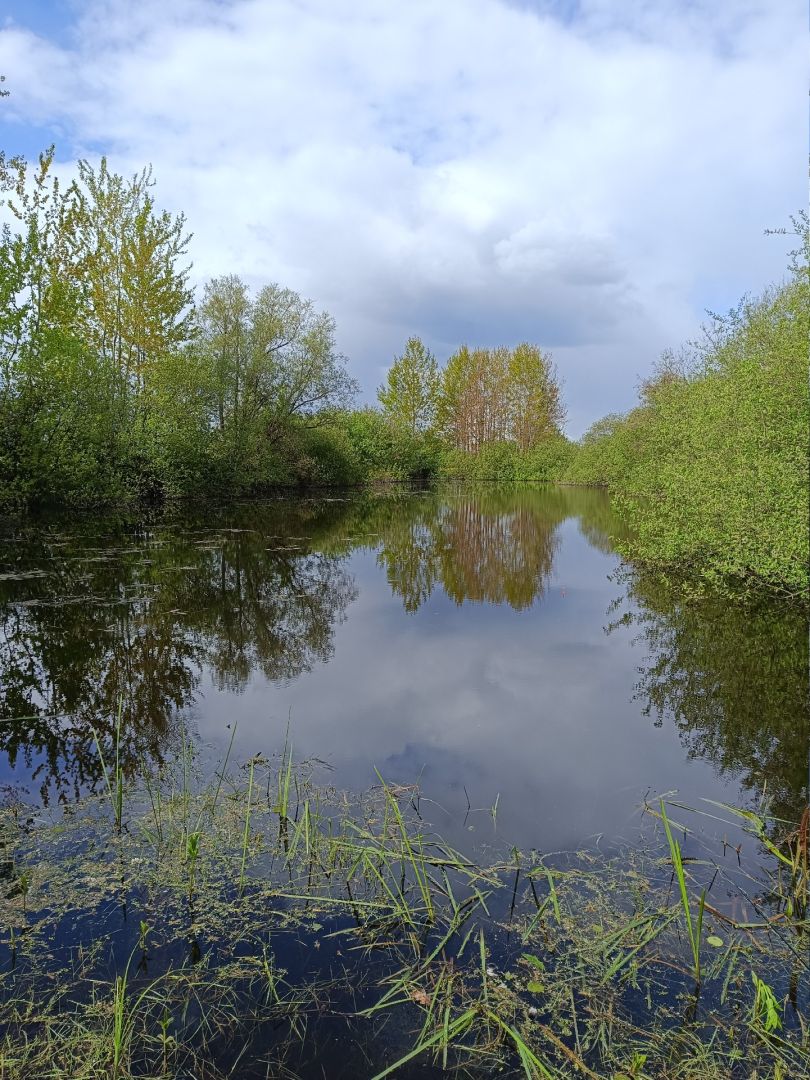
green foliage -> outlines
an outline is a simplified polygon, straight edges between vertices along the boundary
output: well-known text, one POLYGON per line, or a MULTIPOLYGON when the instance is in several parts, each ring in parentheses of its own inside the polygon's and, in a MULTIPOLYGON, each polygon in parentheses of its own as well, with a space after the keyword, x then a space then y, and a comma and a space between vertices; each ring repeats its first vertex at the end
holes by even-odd
POLYGON ((377 396, 387 420, 396 428, 414 437, 434 428, 441 383, 436 359, 418 337, 410 337, 402 356, 395 359, 386 376, 386 383, 378 389, 377 396))
POLYGON ((610 414, 592 424, 580 441, 565 474, 566 481, 570 483, 597 486, 614 484, 629 471, 632 456, 632 436, 635 426, 632 422, 633 413, 626 417, 619 414, 610 414))
POLYGON ((476 453, 455 449, 446 449, 442 455, 438 472, 443 478, 470 481, 525 482, 554 482, 560 479, 575 454, 575 447, 562 434, 551 435, 525 450, 521 450, 516 443, 508 441, 487 443, 476 453))
POLYGON ((32 168, 20 159, 0 161, 0 184, 13 220, 0 234, 0 510, 15 511, 45 503, 87 505, 261 489, 272 485, 302 483, 357 483, 362 477, 358 456, 341 428, 318 435, 307 432, 353 399, 356 388, 336 347, 334 319, 291 291, 272 284, 252 298, 237 277, 218 278, 207 285, 200 308, 195 312, 183 261, 188 240, 182 219, 157 210, 151 192, 154 182, 148 168, 128 181, 110 171, 104 158, 97 168, 80 161, 77 179, 64 190, 53 176, 53 148, 32 168))
POLYGON ((126 180, 101 164, 79 163, 77 179, 63 188, 53 174, 53 147, 34 166, 0 155, 0 183, 11 218, 0 234, 0 511, 42 504, 90 505, 214 493, 255 492, 277 485, 332 485, 445 477, 473 481, 556 481, 608 485, 631 531, 621 539, 625 555, 650 565, 691 570, 713 585, 756 581, 791 598, 806 596, 808 581, 808 219, 804 214, 793 222, 803 242, 784 284, 712 321, 703 340, 676 358, 668 353, 640 387, 639 405, 625 416, 605 416, 573 447, 560 432, 565 413, 552 357, 527 342, 512 348, 458 349, 440 374, 436 360, 418 337, 411 337, 378 393, 382 408, 350 411, 357 389, 336 346, 335 320, 296 293, 273 283, 253 295, 236 275, 210 280, 196 309, 189 289, 185 219, 156 209, 150 168, 126 180))
POLYGON ((119 500, 130 494, 143 494, 145 485, 140 470, 149 459, 151 418, 162 403, 155 389, 162 364, 174 362, 175 349, 188 332, 186 269, 176 266, 185 249, 183 219, 156 212, 149 192, 152 182, 148 170, 128 183, 108 171, 104 160, 97 172, 82 162, 78 179, 64 191, 52 175, 53 149, 42 155, 33 170, 20 160, 4 164, 0 177, 17 230, 5 226, 0 241, 0 454, 0 507, 11 508, 51 501, 89 504, 119 500))
POLYGON ((370 476, 381 474, 393 465, 395 446, 401 441, 392 427, 378 410, 366 408, 346 413, 336 419, 345 432, 353 447, 364 474, 370 476))
POLYGON ((470 349, 464 344, 450 357, 444 370, 437 412, 438 427, 446 441, 456 449, 476 453, 492 443, 510 442, 524 450, 560 433, 565 417, 559 381, 551 357, 534 345, 523 343, 514 348, 470 349))
POLYGON ((191 329, 192 293, 187 284, 189 269, 178 264, 185 257, 190 237, 184 234, 185 220, 182 214, 176 217, 156 209, 151 189, 155 186, 150 167, 128 180, 110 171, 104 157, 96 169, 85 161, 79 161, 78 178, 67 191, 57 232, 49 241, 55 279, 76 281, 78 298, 74 311, 73 330, 87 348, 110 363, 139 410, 148 407, 148 396, 137 392, 147 390, 151 373, 161 359, 187 340, 191 329))
POLYGON ((320 423, 320 412, 350 405, 358 389, 346 370, 346 358, 336 351, 334 318, 326 312, 317 312, 312 302, 275 284, 262 288, 254 298, 239 277, 232 275, 208 282, 197 318, 196 342, 209 376, 204 384, 210 395, 211 422, 220 432, 227 432, 238 448, 261 440, 272 442, 281 438, 288 423, 294 419, 309 424, 320 423))
MULTIPOLYGON (((643 387, 643 403, 625 417, 607 417, 586 434, 565 477, 570 482, 608 484, 634 535, 624 542, 624 554, 653 566, 687 568, 712 584, 757 582, 788 597, 806 597, 808 582, 808 409, 807 359, 809 289, 806 262, 794 265, 790 280, 756 299, 747 300, 725 318, 714 317, 703 341, 693 348, 688 369, 679 376, 668 366, 643 387)), ((806 239, 806 219, 798 223, 806 239)))
POLYGON ((754 1023, 762 1026, 766 1032, 771 1032, 779 1029, 782 1025, 780 1013, 781 1006, 770 986, 761 979, 752 970, 751 975, 753 984, 755 988, 755 998, 752 1009, 754 1023))
POLYGON ((358 463, 361 480, 373 482, 398 482, 428 479, 437 475, 442 448, 435 434, 430 431, 414 435, 406 429, 390 424, 381 413, 371 407, 337 415, 333 422, 341 428, 352 447, 358 463))
POLYGON ((293 482, 306 486, 353 486, 362 482, 365 476, 360 460, 345 429, 337 423, 330 423, 323 426, 310 429, 303 425, 299 425, 288 433, 283 456, 289 463, 293 482))

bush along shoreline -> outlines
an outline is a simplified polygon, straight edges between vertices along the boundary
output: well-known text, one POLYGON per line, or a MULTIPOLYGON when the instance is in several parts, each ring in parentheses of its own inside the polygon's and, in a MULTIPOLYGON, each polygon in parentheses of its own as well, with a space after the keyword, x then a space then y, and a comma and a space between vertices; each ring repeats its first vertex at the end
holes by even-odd
POLYGON ((200 780, 186 739, 175 767, 127 779, 112 745, 100 746, 106 790, 58 816, 10 801, 0 812, 5 887, 0 900, 0 1075, 9 1080, 37 1077, 127 1080, 184 1076, 320 1077, 321 1062, 342 1063, 345 1077, 432 1076, 669 1080, 807 1076, 810 1065, 808 922, 808 812, 795 824, 771 818, 765 805, 748 811, 706 802, 698 809, 663 801, 642 806, 638 841, 629 846, 546 856, 509 847, 497 837, 496 807, 469 810, 492 834, 484 860, 455 850, 430 828, 418 787, 379 782, 362 796, 320 786, 315 763, 296 762, 289 745, 273 760, 257 755, 238 768, 226 761, 208 782, 200 780))
POLYGON ((617 545, 628 558, 666 570, 684 572, 710 586, 742 591, 760 588, 786 599, 808 603, 808 519, 810 403, 808 397, 808 334, 810 330, 810 288, 808 276, 808 219, 805 213, 793 222, 803 246, 793 254, 788 280, 758 297, 744 301, 726 317, 714 317, 701 339, 677 356, 665 355, 651 378, 641 384, 639 405, 626 415, 603 418, 586 433, 564 477, 567 482, 606 485, 613 495, 615 506, 631 528, 631 536, 617 545))

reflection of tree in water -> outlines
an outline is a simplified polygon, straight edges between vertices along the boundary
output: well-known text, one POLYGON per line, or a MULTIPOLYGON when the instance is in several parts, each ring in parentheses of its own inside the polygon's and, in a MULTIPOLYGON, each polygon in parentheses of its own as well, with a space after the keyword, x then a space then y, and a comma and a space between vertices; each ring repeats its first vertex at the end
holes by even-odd
POLYGON ((606 554, 615 553, 615 540, 624 540, 628 533, 628 527, 612 507, 610 499, 604 489, 594 488, 570 488, 568 492, 570 514, 578 516, 579 530, 591 546, 606 554))
POLYGON ((0 747, 13 767, 22 762, 39 784, 41 798, 68 798, 100 783, 101 769, 93 729, 110 750, 119 700, 122 704, 122 762, 130 773, 142 758, 160 761, 178 732, 172 717, 192 703, 203 667, 212 666, 221 685, 242 689, 255 667, 271 679, 291 678, 331 655, 333 627, 357 593, 340 555, 309 555, 307 536, 330 533, 342 508, 248 507, 195 532, 194 522, 182 521, 182 531, 162 523, 148 531, 116 526, 103 537, 79 528, 63 535, 52 529, 30 530, 0 547, 0 747), (251 529, 236 529, 243 518, 251 529))
POLYGON ((447 505, 440 522, 442 581, 447 595, 459 604, 466 600, 507 603, 516 610, 528 608, 544 593, 558 543, 553 532, 559 521, 523 499, 506 510, 479 500, 464 499, 447 505))
POLYGON ((393 591, 402 597, 406 611, 416 611, 429 597, 438 582, 447 595, 458 604, 468 601, 506 603, 518 611, 530 607, 544 592, 557 546, 555 528, 567 515, 565 494, 557 490, 516 489, 479 489, 444 498, 435 496, 388 505, 386 516, 377 524, 383 540, 378 557, 393 591))
MULTIPOLYGON (((0 751, 33 773, 44 797, 67 798, 99 783, 101 771, 92 728, 110 748, 119 700, 123 701, 123 762, 131 772, 140 760, 159 761, 180 735, 175 716, 193 703, 203 670, 210 667, 219 686, 241 691, 255 670, 272 680, 289 679, 331 657, 334 628, 357 593, 345 556, 359 544, 376 549, 391 587, 409 612, 417 610, 439 584, 452 599, 506 603, 521 611, 543 595, 552 568, 559 522, 576 515, 587 540, 606 550, 617 526, 602 492, 490 488, 458 494, 355 500, 349 503, 252 505, 204 520, 160 521, 148 527, 110 526, 105 535, 78 527, 62 535, 53 528, 28 529, 13 542, 0 543, 0 751)), ((688 601, 659 577, 634 571, 626 577, 632 612, 624 617, 642 630, 650 650, 636 692, 657 722, 671 716, 693 756, 704 757, 757 792, 766 784, 777 812, 791 818, 806 795, 808 730, 807 623, 801 613, 766 603, 743 609, 719 600, 688 601)))
POLYGON ((441 573, 439 554, 436 539, 437 500, 433 496, 388 508, 389 514, 381 526, 383 537, 382 547, 378 554, 378 563, 385 568, 387 582, 395 594, 401 596, 406 611, 415 612, 428 600, 441 573))
POLYGON ((332 655, 334 626, 344 619, 347 606, 358 595, 353 579, 343 566, 344 557, 300 551, 296 554, 267 552, 267 540, 260 534, 244 534, 235 539, 227 539, 217 551, 211 552, 204 566, 184 580, 184 595, 177 602, 187 607, 186 628, 199 641, 220 688, 242 691, 254 670, 259 670, 270 680, 290 679, 312 668, 315 663, 327 661, 332 655))
POLYGON ((685 601, 678 587, 653 574, 630 569, 623 574, 631 609, 619 622, 640 627, 649 650, 635 693, 658 724, 670 717, 676 725, 691 757, 708 759, 721 772, 737 778, 747 790, 772 797, 774 814, 796 821, 808 797, 808 749, 810 741, 808 714, 808 626, 806 614, 771 600, 740 607, 718 597, 685 601))
MULTIPOLYGON (((670 718, 676 725, 690 757, 709 760, 719 772, 735 778, 748 790, 773 796, 775 812, 793 821, 807 800, 807 779, 810 726, 808 719, 808 643, 806 614, 777 602, 762 601, 742 606, 720 597, 686 598, 682 588, 653 572, 625 566, 619 576, 627 592, 620 603, 631 609, 613 623, 639 628, 648 651, 634 695, 658 726, 670 718)), ((579 515, 579 529, 593 546, 611 551, 610 538, 623 538, 626 530, 601 492, 572 492, 572 510, 579 515)))
POLYGON ((122 728, 128 735, 121 748, 124 767, 132 771, 140 753, 151 751, 155 757, 168 738, 167 721, 172 712, 188 703, 194 687, 199 650, 177 630, 176 620, 153 610, 154 599, 143 549, 133 549, 111 559, 85 544, 45 537, 28 537, 15 565, 16 575, 48 568, 43 577, 7 577, 0 585, 0 745, 13 767, 21 759, 40 784, 42 797, 47 801, 49 787, 61 798, 77 795, 82 786, 95 786, 102 774, 93 729, 109 748, 120 700, 122 708, 122 728))

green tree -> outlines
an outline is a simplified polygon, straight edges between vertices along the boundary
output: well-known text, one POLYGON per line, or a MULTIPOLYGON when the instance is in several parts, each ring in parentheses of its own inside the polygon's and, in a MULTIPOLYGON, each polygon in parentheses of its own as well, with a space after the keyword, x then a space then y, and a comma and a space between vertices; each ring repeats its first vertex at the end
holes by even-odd
POLYGON ((248 377, 248 391, 256 408, 262 412, 268 437, 277 439, 292 418, 310 427, 323 424, 331 411, 350 407, 360 388, 347 371, 347 358, 336 349, 336 323, 329 313, 316 311, 313 303, 291 290, 272 283, 261 290, 254 303, 252 330, 252 362, 248 377))
POLYGON ((436 358, 418 337, 410 337, 402 356, 396 357, 387 374, 385 384, 378 389, 377 396, 386 418, 396 427, 414 436, 431 430, 435 424, 439 392, 441 386, 436 358))
POLYGON ((440 428, 452 447, 466 452, 478 453, 486 446, 498 442, 511 443, 525 451, 550 438, 559 438, 565 414, 558 377, 550 356, 534 345, 523 343, 511 350, 506 347, 470 350, 465 344, 450 358, 444 372, 439 409, 440 428))
POLYGON ((482 441, 482 403, 484 379, 484 370, 489 354, 483 350, 470 350, 467 345, 462 345, 449 359, 443 373, 441 392, 438 409, 439 428, 451 446, 464 451, 473 452, 479 449, 482 441))
POLYGON ((565 418, 565 409, 562 401, 560 385, 555 366, 549 354, 543 352, 535 345, 523 343, 513 349, 508 359, 505 383, 509 434, 522 450, 528 450, 547 438, 560 434, 565 418))
POLYGON ((745 300, 726 317, 713 316, 702 338, 675 361, 667 355, 641 387, 641 403, 623 419, 607 418, 586 437, 568 474, 568 480, 607 483, 633 533, 621 544, 625 555, 658 567, 687 569, 714 586, 735 587, 756 582, 787 597, 806 600, 808 584, 808 476, 807 433, 810 422, 807 376, 808 313, 810 305, 808 220, 803 214, 794 223, 803 245, 793 255, 788 280, 757 298, 745 300))
POLYGON ((247 286, 237 275, 227 275, 210 280, 204 288, 202 301, 197 311, 197 324, 199 339, 209 363, 209 381, 215 411, 214 422, 220 432, 224 432, 227 425, 239 428, 244 400, 246 377, 251 352, 252 304, 247 286))
POLYGON ((69 198, 52 174, 54 151, 50 147, 32 169, 23 159, 5 162, 0 173, 0 185, 7 194, 6 204, 16 225, 7 222, 0 237, 0 503, 10 506, 57 497, 69 501, 85 488, 95 493, 109 489, 116 434, 120 427, 110 413, 111 384, 97 356, 76 336, 75 325, 82 301, 80 281, 66 269, 66 220, 69 198))
POLYGON ((69 188, 63 230, 68 264, 59 269, 81 281, 82 304, 79 308, 75 330, 85 344, 113 364, 122 375, 125 392, 143 396, 147 392, 150 370, 167 354, 187 341, 191 330, 193 294, 188 284, 190 266, 179 264, 186 256, 190 237, 185 233, 185 216, 157 211, 151 191, 155 184, 150 166, 128 180, 110 171, 105 157, 96 169, 87 161, 78 162, 79 177, 69 188))
POLYGON ((346 369, 346 358, 336 350, 336 323, 329 313, 316 311, 312 302, 274 283, 260 290, 254 299, 239 277, 231 275, 208 282, 197 317, 198 342, 208 369, 215 425, 222 431, 230 431, 231 440, 244 447, 250 444, 257 453, 260 442, 274 446, 287 435, 293 423, 307 427, 320 426, 334 411, 350 406, 359 387, 346 369))
POLYGON ((191 294, 187 286, 188 268, 178 265, 186 249, 182 217, 157 212, 150 192, 153 182, 148 169, 128 182, 111 172, 103 159, 98 169, 80 161, 78 179, 63 189, 53 175, 54 149, 47 150, 33 169, 20 159, 3 162, 0 179, 13 221, 4 228, 0 245, 0 406, 3 434, 0 438, 0 501, 10 504, 48 500, 94 502, 120 498, 128 490, 143 490, 139 472, 155 473, 153 458, 162 456, 150 420, 165 402, 158 393, 160 365, 170 364, 189 334, 191 294))

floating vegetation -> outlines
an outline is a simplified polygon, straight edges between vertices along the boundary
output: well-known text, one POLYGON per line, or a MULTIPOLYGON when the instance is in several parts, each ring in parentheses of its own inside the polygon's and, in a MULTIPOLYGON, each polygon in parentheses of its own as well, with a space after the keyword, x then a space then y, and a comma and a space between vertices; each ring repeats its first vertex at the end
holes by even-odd
POLYGON ((117 763, 103 767, 108 790, 55 817, 10 800, 1 814, 0 1078, 167 1077, 387 1077, 452 1072, 464 1077, 592 1078, 801 1077, 810 1073, 808 1018, 808 814, 793 828, 760 812, 709 804, 691 811, 672 801, 642 809, 642 842, 609 855, 594 851, 548 856, 506 848, 484 865, 453 849, 426 825, 416 788, 380 784, 357 797, 318 784, 315 763, 295 763, 289 739, 277 760, 256 756, 239 768, 228 768, 229 755, 211 782, 199 783, 188 741, 176 766, 125 785, 117 763), (700 839, 700 817, 720 820, 727 836, 741 825, 747 836, 740 846, 700 839))

